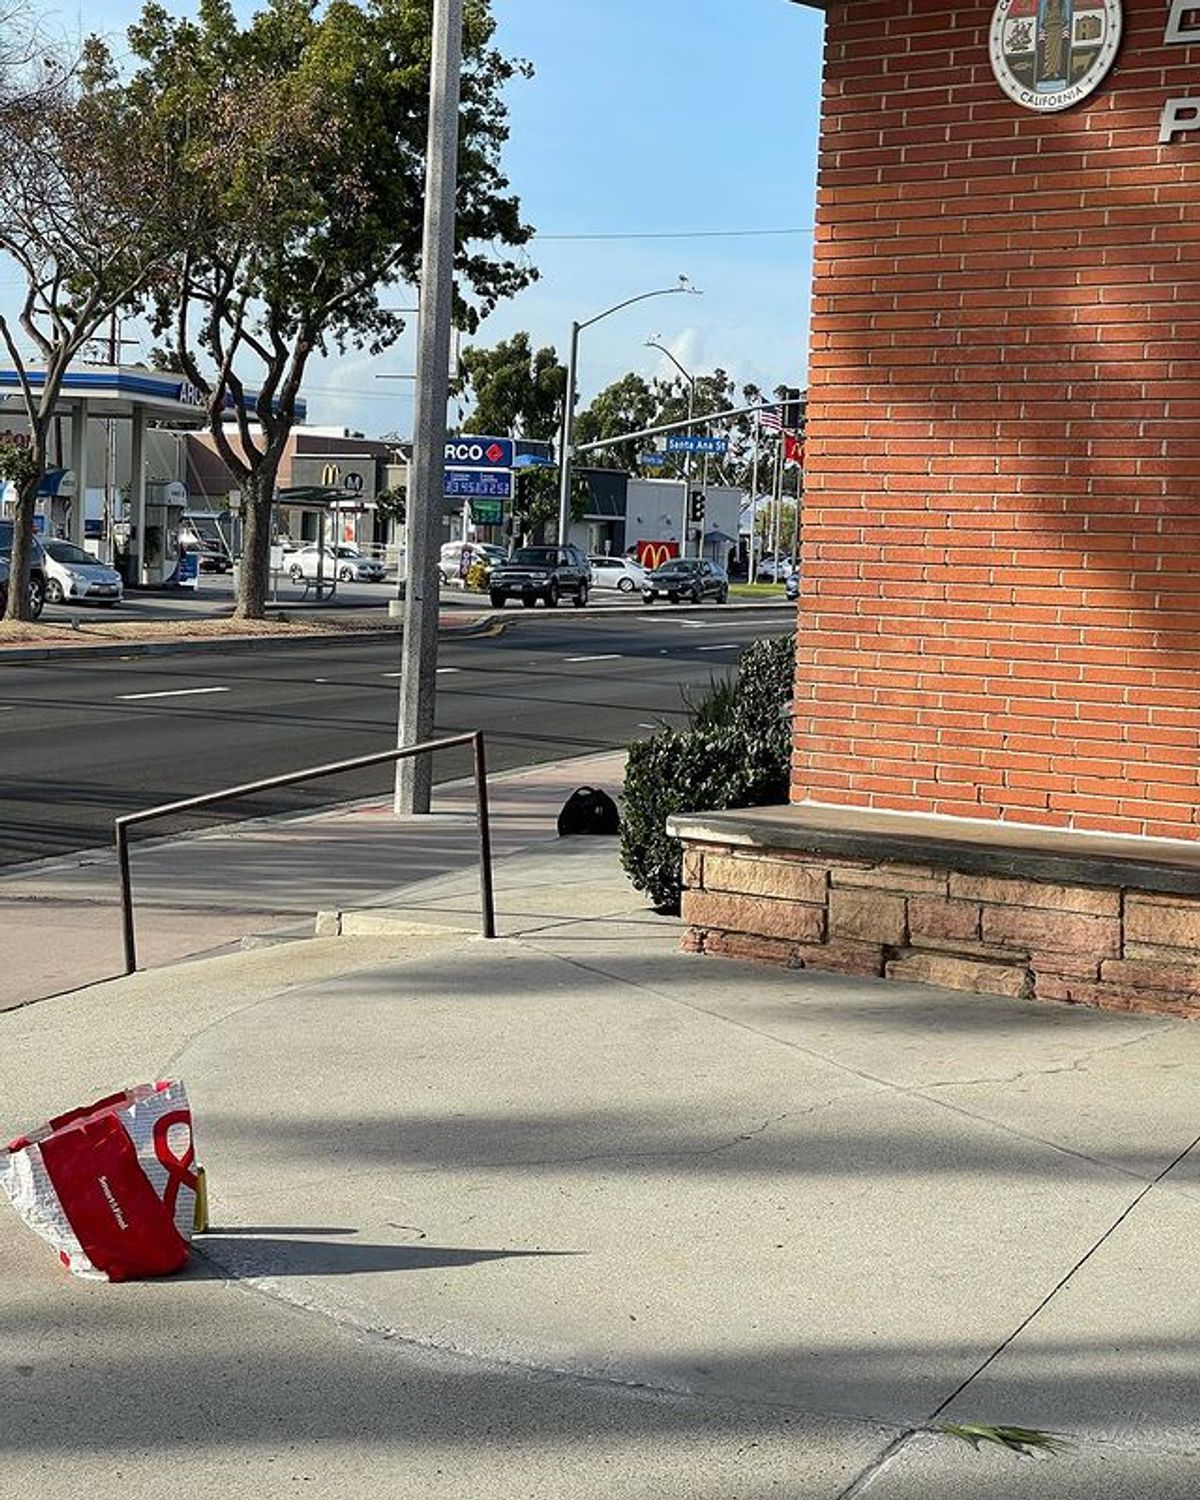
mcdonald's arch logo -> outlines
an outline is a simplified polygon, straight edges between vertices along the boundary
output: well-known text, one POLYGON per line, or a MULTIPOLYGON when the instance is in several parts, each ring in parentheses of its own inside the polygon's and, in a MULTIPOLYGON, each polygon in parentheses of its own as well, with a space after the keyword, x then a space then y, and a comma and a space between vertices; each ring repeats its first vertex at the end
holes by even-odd
POLYGON ((649 571, 653 571, 679 555, 679 544, 673 541, 638 541, 637 546, 637 559, 640 566, 649 571))
POLYGON ((325 488, 334 488, 339 485, 341 477, 340 465, 335 464, 328 464, 323 468, 321 483, 325 488))

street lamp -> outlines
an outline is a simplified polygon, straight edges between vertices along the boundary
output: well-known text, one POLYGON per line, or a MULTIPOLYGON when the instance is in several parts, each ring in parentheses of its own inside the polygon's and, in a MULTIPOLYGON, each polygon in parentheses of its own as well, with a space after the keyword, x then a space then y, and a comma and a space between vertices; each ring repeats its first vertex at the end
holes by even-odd
POLYGON ((558 544, 566 544, 570 523, 570 504, 578 348, 579 336, 583 330, 634 304, 657 297, 682 293, 700 295, 700 291, 692 286, 687 276, 681 275, 677 286, 650 291, 630 298, 583 322, 574 322, 572 326, 561 436, 558 544))
MULTIPOLYGON (((687 417, 689 422, 688 433, 689 437, 693 435, 692 421, 694 417, 696 398, 696 377, 689 373, 673 353, 661 341, 661 336, 655 335, 646 341, 646 347, 655 349, 666 356, 676 367, 687 383, 689 392, 687 417)), ((693 455, 689 450, 685 462, 685 493, 680 534, 680 556, 687 556, 687 539, 690 511, 693 464, 693 455)))

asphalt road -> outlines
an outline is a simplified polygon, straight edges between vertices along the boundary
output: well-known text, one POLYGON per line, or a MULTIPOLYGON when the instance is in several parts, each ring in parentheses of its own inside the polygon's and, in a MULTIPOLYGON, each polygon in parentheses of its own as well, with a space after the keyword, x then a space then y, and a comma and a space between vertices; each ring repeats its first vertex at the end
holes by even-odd
MULTIPOLYGON (((165 657, 49 661, 0 665, 0 866, 107 845, 114 815, 395 744, 398 664, 395 644, 329 642, 300 647, 290 644, 243 654, 215 652, 165 657)), ((441 641, 437 730, 485 730, 493 771, 622 746, 685 712, 684 693, 696 694, 735 663, 741 649, 759 637, 790 630, 793 610, 682 611, 669 608, 609 615, 569 612, 514 614, 499 637, 441 641)), ((382 792, 391 784, 390 768, 377 768, 178 820, 176 829, 292 811, 382 792)), ((451 751, 437 758, 436 779, 452 779, 468 771, 466 754, 451 751)), ((155 837, 173 831, 171 822, 152 825, 155 837)))

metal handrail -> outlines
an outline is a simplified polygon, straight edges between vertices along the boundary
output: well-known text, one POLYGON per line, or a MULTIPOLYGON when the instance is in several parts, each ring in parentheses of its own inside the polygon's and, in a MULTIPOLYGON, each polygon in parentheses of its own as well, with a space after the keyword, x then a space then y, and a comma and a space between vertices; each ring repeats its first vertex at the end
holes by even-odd
POLYGON ((357 769, 395 762, 434 751, 468 745, 472 746, 479 830, 482 936, 487 940, 496 937, 490 827, 484 735, 476 731, 313 767, 165 804, 114 819, 114 829, 120 877, 123 933, 126 974, 138 972, 129 851, 129 828, 175 814, 357 769))

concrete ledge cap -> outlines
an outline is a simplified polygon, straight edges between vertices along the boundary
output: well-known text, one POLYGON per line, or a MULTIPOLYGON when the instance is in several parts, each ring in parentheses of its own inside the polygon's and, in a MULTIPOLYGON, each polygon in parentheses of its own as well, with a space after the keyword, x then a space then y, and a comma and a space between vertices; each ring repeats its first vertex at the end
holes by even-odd
POLYGON ((1157 839, 970 819, 811 803, 673 816, 666 821, 669 834, 690 843, 713 843, 762 851, 781 850, 866 860, 932 864, 967 873, 994 874, 1059 883, 1135 889, 1200 896, 1200 841, 1157 839))

